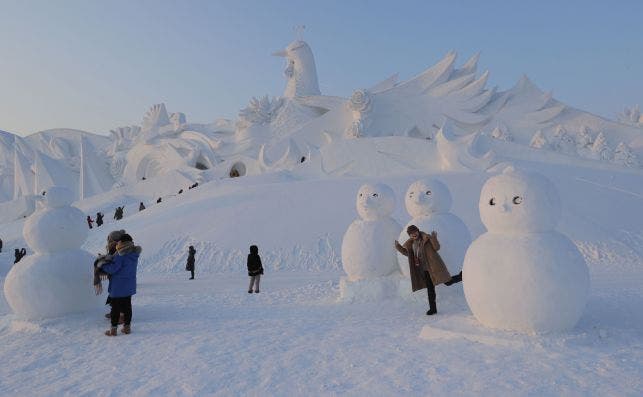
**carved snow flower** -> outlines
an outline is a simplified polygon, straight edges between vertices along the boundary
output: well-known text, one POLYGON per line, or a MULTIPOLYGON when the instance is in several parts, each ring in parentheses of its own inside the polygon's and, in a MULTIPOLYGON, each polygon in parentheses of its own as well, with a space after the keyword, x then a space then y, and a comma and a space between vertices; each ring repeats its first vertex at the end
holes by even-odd
POLYGON ((351 96, 349 103, 350 109, 357 112, 363 112, 367 111, 370 107, 371 101, 371 95, 367 91, 363 90, 355 90, 351 96))

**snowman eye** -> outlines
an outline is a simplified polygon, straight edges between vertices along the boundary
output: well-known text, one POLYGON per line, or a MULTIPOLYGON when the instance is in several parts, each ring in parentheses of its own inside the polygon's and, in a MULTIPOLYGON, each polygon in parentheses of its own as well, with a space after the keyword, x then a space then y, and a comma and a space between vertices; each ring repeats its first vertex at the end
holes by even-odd
POLYGON ((377 193, 373 193, 372 196, 374 197, 378 197, 378 194, 377 193))
POLYGON ((489 201, 489 205, 493 206, 496 205, 495 198, 491 198, 489 201))
POLYGON ((429 190, 427 190, 426 193, 426 195, 430 195, 428 196, 432 195, 432 192, 429 190))
POLYGON ((522 203, 523 199, 523 198, 519 196, 515 196, 513 199, 513 203, 517 205, 521 203, 522 203))

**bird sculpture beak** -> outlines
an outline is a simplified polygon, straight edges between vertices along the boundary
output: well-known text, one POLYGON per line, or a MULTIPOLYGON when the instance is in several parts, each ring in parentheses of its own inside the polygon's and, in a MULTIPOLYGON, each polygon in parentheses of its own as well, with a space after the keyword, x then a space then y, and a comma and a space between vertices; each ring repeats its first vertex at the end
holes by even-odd
POLYGON ((284 50, 281 50, 274 52, 271 54, 272 56, 285 57, 287 56, 287 52, 284 50))

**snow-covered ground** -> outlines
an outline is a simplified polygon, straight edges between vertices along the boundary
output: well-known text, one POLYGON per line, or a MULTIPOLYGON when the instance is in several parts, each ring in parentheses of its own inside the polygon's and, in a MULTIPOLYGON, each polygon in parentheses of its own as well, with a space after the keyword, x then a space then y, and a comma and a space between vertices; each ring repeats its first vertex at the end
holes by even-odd
MULTIPOLYGON (((101 311, 33 322, 16 319, 4 300, 0 300, 0 395, 400 395, 639 395, 643 394, 643 180, 641 172, 524 161, 520 165, 546 174, 560 191, 563 209, 558 230, 570 237, 582 253, 590 268, 591 290, 588 305, 576 328, 564 334, 527 335, 487 330, 476 323, 466 303, 461 284, 451 287, 438 286, 438 316, 427 317, 425 291, 403 298, 375 302, 339 303, 339 278, 343 275, 340 250, 343 233, 356 217, 355 194, 364 182, 385 182, 395 190, 397 201, 394 217, 403 225, 410 219, 403 206, 403 193, 422 173, 385 176, 312 179, 288 172, 214 181, 189 190, 160 179, 115 190, 76 203, 84 213, 106 212, 107 225, 92 230, 84 248, 92 252, 102 251, 108 231, 124 227, 143 248, 139 270, 139 288, 134 300, 133 334, 107 338, 102 333, 109 326, 101 311), (249 244, 258 244, 266 269, 260 294, 248 294, 245 258, 249 244), (196 280, 188 282, 184 269, 188 245, 197 248, 196 280), (419 338, 426 324, 443 329, 443 338, 419 338), (159 186, 172 191, 185 190, 182 195, 165 195, 162 203, 155 204, 159 186), (117 222, 111 219, 115 206, 126 204, 125 219, 117 222), (449 332, 463 323, 474 324, 466 332, 449 332), (137 213, 138 201, 144 201, 148 208, 137 213)), ((480 188, 490 173, 436 173, 450 188, 454 201, 452 212, 466 223, 475 238, 484 231, 477 209, 480 188)), ((23 246, 22 221, 0 225, 4 248, 0 258, 1 276, 9 270, 13 248, 23 246)))

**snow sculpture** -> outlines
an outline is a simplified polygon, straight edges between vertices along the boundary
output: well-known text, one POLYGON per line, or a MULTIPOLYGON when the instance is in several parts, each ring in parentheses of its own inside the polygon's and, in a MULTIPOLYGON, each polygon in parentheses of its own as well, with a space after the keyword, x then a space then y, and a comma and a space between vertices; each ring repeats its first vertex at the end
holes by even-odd
POLYGON ((28 245, 35 253, 24 258, 13 267, 5 279, 4 292, 7 301, 15 314, 28 319, 34 319, 52 317, 99 307, 102 299, 95 295, 92 286, 92 265, 94 258, 90 253, 80 249, 88 234, 88 230, 84 221, 85 216, 79 209, 70 206, 74 196, 69 189, 58 187, 50 187, 45 198, 46 206, 28 218, 23 229, 23 235, 28 245))
POLYGON ((603 160, 611 160, 613 157, 613 151, 609 146, 607 140, 605 136, 602 132, 599 132, 591 148, 591 154, 594 159, 603 160))
MULTIPOLYGON (((409 186, 405 198, 406 210, 412 218, 401 231, 398 240, 402 243, 409 238, 405 228, 411 225, 415 225, 422 231, 429 233, 436 231, 441 245, 440 254, 452 276, 461 271, 465 253, 471 242, 471 234, 467 227, 460 218, 449 212, 452 204, 452 198, 448 187, 442 182, 436 179, 426 178, 415 182, 409 186)), ((407 257, 397 253, 399 269, 406 277, 410 277, 407 257)))
POLYGON ((542 131, 543 130, 538 130, 534 135, 531 140, 529 146, 533 148, 539 149, 546 148, 549 146, 548 142, 545 136, 542 131))
POLYGON ((187 122, 186 116, 184 113, 180 112, 175 112, 170 115, 170 123, 172 124, 173 128, 175 131, 179 131, 187 122))
POLYGON ((372 96, 367 90, 355 90, 347 104, 348 109, 351 111, 353 121, 345 131, 345 137, 352 138, 363 136, 368 123, 368 114, 372 106, 372 96))
POLYGON ((436 144, 441 160, 441 170, 448 171, 485 170, 492 166, 495 162, 495 154, 491 149, 484 154, 478 147, 478 141, 479 133, 473 133, 469 135, 461 137, 456 137, 450 130, 449 124, 445 123, 436 135, 436 144))
POLYGON ((307 43, 300 40, 296 40, 288 45, 284 50, 278 51, 272 54, 275 56, 285 57, 287 62, 287 66, 283 73, 287 79, 287 84, 283 96, 287 98, 291 98, 314 95, 320 95, 320 91, 318 83, 316 68, 313 54, 311 49, 307 43))
POLYGON ((156 135, 160 132, 161 127, 166 126, 171 123, 165 106, 162 102, 161 104, 156 104, 151 107, 145 115, 143 120, 142 127, 142 133, 148 137, 152 137, 156 135))
POLYGON ((567 133, 566 129, 562 125, 558 125, 555 130, 552 141, 551 146, 553 150, 558 151, 565 154, 576 154, 576 144, 573 137, 567 133))
POLYGON ((463 269, 464 291, 467 302, 474 315, 483 325, 493 328, 530 332, 560 331, 572 328, 581 316, 589 293, 589 272, 582 256, 574 244, 565 236, 554 230, 562 212, 558 194, 554 185, 541 174, 518 172, 509 167, 501 174, 490 178, 482 188, 479 203, 480 216, 487 231, 475 240, 466 252, 463 269))
POLYGON ((614 158, 613 160, 615 163, 624 165, 628 167, 639 167, 638 157, 634 154, 629 146, 623 142, 620 142, 616 149, 614 153, 614 158))
POLYGON ((395 205, 394 192, 389 186, 380 183, 373 185, 367 184, 362 186, 358 192, 356 202, 357 211, 360 218, 353 221, 346 231, 342 243, 342 258, 343 268, 347 275, 340 280, 340 291, 343 299, 366 298, 364 297, 378 298, 396 295, 399 278, 393 278, 399 275, 395 251, 393 243, 397 236, 401 226, 391 217, 395 205))
POLYGON ((503 126, 497 125, 492 131, 490 134, 491 137, 498 140, 509 142, 513 141, 513 137, 511 133, 507 130, 507 128, 503 126))
POLYGON ((625 124, 637 126, 643 125, 643 115, 640 111, 639 104, 631 108, 626 107, 623 112, 618 115, 618 120, 625 124))

